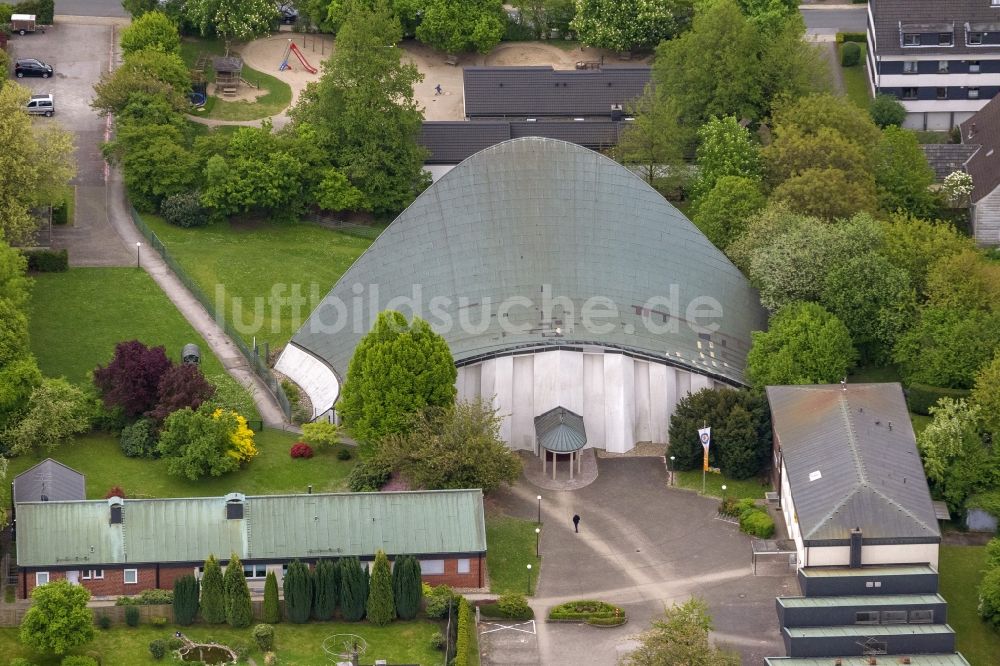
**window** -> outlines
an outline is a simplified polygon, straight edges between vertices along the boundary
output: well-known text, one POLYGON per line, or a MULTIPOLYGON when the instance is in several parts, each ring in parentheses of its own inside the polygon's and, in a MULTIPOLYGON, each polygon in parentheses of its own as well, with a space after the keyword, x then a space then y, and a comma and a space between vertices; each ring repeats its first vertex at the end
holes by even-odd
POLYGON ((902 98, 905 100, 914 100, 918 98, 918 89, 915 87, 908 87, 902 89, 902 98))
POLYGON ((243 569, 245 578, 250 579, 261 579, 266 578, 267 573, 265 564, 244 564, 243 569))
POLYGON ((937 72, 940 74, 947 74, 949 70, 949 61, 938 61, 938 65, 937 72))
POLYGON ((104 570, 84 570, 82 574, 82 579, 87 580, 99 580, 104 578, 104 570))
POLYGON ((952 46, 953 38, 953 33, 938 33, 938 46, 952 46))
POLYGON ((968 45, 981 45, 983 42, 983 32, 969 32, 968 35, 968 45))
POLYGON ((968 99, 979 99, 980 95, 980 89, 977 87, 968 88, 968 99))
POLYGON ((914 74, 918 73, 918 61, 903 61, 903 70, 904 74, 914 74))
POLYGON ((980 73, 980 61, 976 60, 971 60, 973 61, 969 61, 969 73, 980 73))
POLYGON ((907 622, 907 611, 893 611, 887 610, 881 612, 881 620, 882 624, 901 624, 907 622))
POLYGON ((1000 0, 991 0, 991 6, 996 7, 1000 7, 1000 0))
POLYGON ((943 100, 948 99, 947 88, 943 87, 937 87, 936 90, 936 98, 939 100, 943 100))
POLYGON ((865 611, 863 612, 856 612, 856 618, 855 620, 856 624, 879 624, 879 611, 865 611))
POLYGON ((427 575, 444 575, 444 561, 442 558, 437 560, 420 560, 421 573, 427 575))
POLYGON ((125 569, 123 575, 123 580, 124 584, 137 584, 138 580, 138 574, 137 569, 125 569))
POLYGON ((932 623, 934 614, 932 610, 914 610, 909 612, 909 623, 932 623))
POLYGON ((49 583, 49 572, 36 572, 36 586, 40 586, 49 583))
POLYGON ((920 46, 920 35, 916 33, 904 33, 903 38, 903 46, 920 46))
POLYGON ((470 573, 470 559, 466 558, 459 558, 457 566, 457 573, 462 574, 466 574, 470 573))

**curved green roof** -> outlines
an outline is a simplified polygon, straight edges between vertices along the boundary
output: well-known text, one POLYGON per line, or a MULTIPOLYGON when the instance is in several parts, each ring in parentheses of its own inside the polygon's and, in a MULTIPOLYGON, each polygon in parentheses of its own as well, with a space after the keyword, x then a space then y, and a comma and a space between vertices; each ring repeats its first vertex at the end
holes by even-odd
POLYGON ((587 441, 585 426, 582 416, 562 407, 557 407, 534 418, 536 436, 540 445, 547 450, 558 453, 570 453, 583 448, 587 441))
POLYGON ((765 328, 766 319, 756 294, 740 271, 682 214, 642 180, 621 165, 593 151, 557 140, 532 137, 503 142, 473 155, 423 192, 348 270, 292 339, 292 343, 317 357, 343 378, 355 346, 381 310, 391 307, 408 313, 412 306, 391 299, 408 298, 417 304, 412 308, 446 338, 458 364, 485 356, 560 347, 620 350, 741 384, 751 331, 765 328), (722 315, 712 320, 718 330, 697 330, 691 326, 692 315, 716 303, 722 315))

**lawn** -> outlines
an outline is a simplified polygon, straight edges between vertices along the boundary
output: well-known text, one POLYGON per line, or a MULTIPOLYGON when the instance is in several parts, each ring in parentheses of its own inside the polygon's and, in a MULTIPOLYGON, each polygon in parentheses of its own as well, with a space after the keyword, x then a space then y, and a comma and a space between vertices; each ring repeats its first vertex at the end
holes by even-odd
MULTIPOLYGON (((222 496, 230 492, 249 494, 305 493, 311 483, 315 492, 346 491, 346 478, 355 462, 336 459, 336 448, 318 446, 312 459, 292 459, 288 451, 297 438, 293 433, 267 429, 257 433, 255 439, 260 454, 244 469, 219 477, 211 477, 196 481, 166 474, 166 461, 125 457, 121 452, 117 438, 105 433, 93 433, 79 438, 72 444, 63 446, 50 452, 44 450, 11 459, 9 463, 8 480, 49 456, 85 474, 88 499, 102 499, 112 486, 120 485, 129 497, 163 497, 222 496)), ((9 504, 10 483, 0 485, 0 498, 5 506, 9 504)))
MULTIPOLYGON (((312 666, 319 664, 333 663, 324 652, 322 646, 324 639, 335 634, 358 634, 369 645, 360 663, 371 663, 377 659, 386 659, 389 663, 418 664, 436 666, 442 661, 443 653, 431 648, 430 637, 441 628, 436 622, 419 621, 395 622, 383 628, 365 623, 314 622, 300 625, 281 623, 275 626, 275 651, 281 666, 312 666)), ((94 642, 76 651, 80 654, 95 653, 101 655, 102 663, 126 666, 165 663, 153 660, 148 650, 149 643, 156 638, 168 638, 179 628, 172 625, 159 628, 144 625, 137 628, 118 627, 108 630, 97 630, 94 642)), ((259 665, 264 663, 261 653, 254 644, 250 629, 232 629, 225 625, 210 627, 197 625, 180 629, 195 641, 215 641, 233 647, 240 645, 250 648, 247 653, 259 665)), ((39 656, 19 644, 16 628, 1 628, 0 633, 0 653, 10 659, 18 656, 27 658, 39 666, 57 666, 60 660, 56 658, 39 656)))
POLYGON ((285 344, 340 277, 371 243, 371 239, 305 223, 219 223, 198 229, 184 229, 170 225, 157 216, 145 215, 143 219, 164 243, 173 256, 217 306, 224 302, 224 316, 248 343, 268 341, 273 349, 285 344), (289 294, 298 294, 302 302, 297 308, 287 303, 289 294), (272 303, 272 294, 284 300, 282 306, 272 303))
MULTIPOLYGON (((221 120, 252 120, 276 115, 285 109, 290 105, 292 96, 291 88, 283 81, 243 65, 242 76, 245 80, 256 85, 267 92, 254 102, 240 101, 228 101, 212 96, 201 112, 195 112, 198 116, 221 120)), ((224 44, 218 39, 185 38, 181 44, 181 55, 188 67, 193 67, 201 52, 213 55, 224 55, 224 44)), ((215 82, 210 63, 205 76, 207 82, 215 82)), ((232 53, 238 55, 238 49, 232 53)))
MULTIPOLYGON (((871 97, 866 66, 866 44, 860 43, 861 51, 859 64, 851 67, 841 67, 847 98, 862 108, 867 109, 871 101, 871 97)), ((840 44, 838 48, 838 63, 844 45, 840 44)))
POLYGON ((87 382, 89 373, 99 364, 105 364, 112 358, 116 342, 137 339, 151 346, 163 345, 171 358, 179 362, 182 345, 192 342, 199 345, 202 353, 202 366, 207 377, 223 372, 222 366, 203 339, 194 330, 145 271, 130 268, 73 268, 64 273, 45 273, 34 276, 30 321, 31 347, 44 374, 50 376, 63 376, 74 382, 87 382))
MULTIPOLYGON (((721 485, 727 485, 726 495, 731 497, 763 499, 765 492, 771 490, 770 480, 763 483, 758 479, 754 478, 743 480, 736 480, 730 479, 721 474, 709 472, 705 474, 705 494, 708 496, 722 498, 722 492, 721 485)), ((700 494, 702 488, 702 474, 701 470, 676 471, 675 478, 677 487, 697 490, 700 494)))
POLYGON ((503 515, 487 515, 486 522, 487 542, 489 546, 487 553, 487 565, 490 581, 491 592, 498 594, 506 592, 528 593, 529 580, 528 563, 532 566, 530 573, 530 593, 536 592, 541 560, 535 557, 536 537, 534 530, 538 525, 533 521, 519 519, 503 515))
POLYGON ((957 648, 973 666, 987 666, 997 663, 997 656, 1000 652, 1000 634, 980 619, 977 613, 978 596, 975 591, 980 581, 985 559, 985 546, 942 546, 940 550, 940 580, 939 589, 941 594, 948 602, 948 624, 954 628, 957 634, 957 648))

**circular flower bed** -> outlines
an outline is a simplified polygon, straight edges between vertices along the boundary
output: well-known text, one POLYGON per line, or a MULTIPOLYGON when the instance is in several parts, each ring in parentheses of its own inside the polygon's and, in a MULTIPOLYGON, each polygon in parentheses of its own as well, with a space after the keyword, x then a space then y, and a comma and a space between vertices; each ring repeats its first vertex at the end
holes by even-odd
POLYGON ((623 624, 627 621, 627 617, 623 609, 605 602, 592 600, 580 600, 567 602, 554 607, 549 611, 548 619, 552 621, 583 622, 595 626, 618 626, 623 624))

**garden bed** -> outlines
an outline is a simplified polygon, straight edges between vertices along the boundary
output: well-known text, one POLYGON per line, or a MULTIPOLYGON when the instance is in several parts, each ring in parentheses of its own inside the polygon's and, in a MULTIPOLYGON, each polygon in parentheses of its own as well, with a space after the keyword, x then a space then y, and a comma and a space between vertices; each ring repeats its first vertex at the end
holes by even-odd
POLYGON ((593 600, 577 600, 564 603, 550 609, 547 619, 550 622, 561 622, 584 623, 592 626, 607 627, 621 626, 627 622, 627 615, 623 609, 605 602, 593 600))

